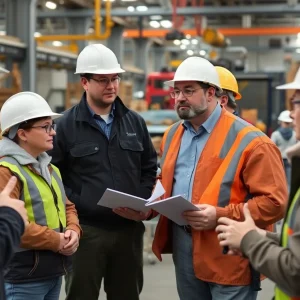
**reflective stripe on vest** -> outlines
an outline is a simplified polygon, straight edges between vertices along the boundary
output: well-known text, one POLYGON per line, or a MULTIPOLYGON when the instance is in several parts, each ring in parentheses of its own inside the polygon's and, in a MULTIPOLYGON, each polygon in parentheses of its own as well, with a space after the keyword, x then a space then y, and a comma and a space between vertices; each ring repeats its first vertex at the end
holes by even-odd
MULTIPOLYGON (((220 207, 224 207, 229 204, 231 196, 232 187, 234 183, 234 179, 238 169, 241 158, 246 148, 254 139, 265 136, 265 134, 242 119, 236 119, 231 125, 226 135, 226 137, 220 151, 219 156, 224 162, 226 161, 228 166, 226 169, 222 168, 218 169, 213 179, 207 188, 206 192, 209 194, 209 190, 216 190, 216 183, 219 189, 218 198, 216 205, 220 207), (237 137, 242 134, 241 140, 238 143, 237 137), (246 134, 242 131, 246 129, 246 134), (232 149, 234 145, 236 149, 232 149)), ((162 157, 160 164, 161 170, 174 135, 182 121, 179 121, 172 126, 167 134, 165 141, 162 157)), ((244 200, 245 202, 252 196, 248 194, 244 200)))
POLYGON ((19 178, 22 183, 22 189, 20 199, 24 201, 28 216, 29 221, 38 224, 42 226, 46 226, 60 233, 60 227, 66 228, 66 210, 65 208, 66 198, 59 170, 55 166, 51 165, 53 170, 51 176, 52 188, 46 181, 46 180, 39 175, 33 172, 26 166, 20 165, 16 160, 11 157, 3 157, 0 161, 0 165, 6 167, 19 178))
MULTIPOLYGON (((300 187, 293 199, 288 211, 286 219, 283 225, 282 237, 281 244, 284 247, 289 247, 289 236, 293 234, 296 220, 296 213, 298 208, 300 204, 300 187)), ((300 297, 290 297, 277 287, 276 286, 275 293, 275 300, 300 300, 300 297)))

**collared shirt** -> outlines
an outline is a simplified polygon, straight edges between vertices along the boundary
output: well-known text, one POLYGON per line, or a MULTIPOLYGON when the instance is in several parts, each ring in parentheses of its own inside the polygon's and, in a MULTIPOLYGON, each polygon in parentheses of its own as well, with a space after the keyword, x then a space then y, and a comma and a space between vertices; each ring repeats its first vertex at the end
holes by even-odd
POLYGON ((172 196, 181 195, 187 200, 191 201, 194 177, 195 169, 197 165, 199 159, 208 139, 210 134, 218 120, 221 114, 222 109, 220 105, 216 105, 216 107, 212 113, 209 117, 199 128, 197 133, 189 121, 184 121, 183 125, 185 129, 185 131, 182 137, 181 144, 178 156, 176 163, 174 174, 172 196))
POLYGON ((105 134, 108 139, 109 139, 113 121, 114 119, 114 117, 115 103, 112 104, 112 106, 110 114, 109 114, 107 122, 99 115, 96 114, 88 104, 89 103, 86 103, 92 116, 93 117, 97 124, 102 130, 105 134))

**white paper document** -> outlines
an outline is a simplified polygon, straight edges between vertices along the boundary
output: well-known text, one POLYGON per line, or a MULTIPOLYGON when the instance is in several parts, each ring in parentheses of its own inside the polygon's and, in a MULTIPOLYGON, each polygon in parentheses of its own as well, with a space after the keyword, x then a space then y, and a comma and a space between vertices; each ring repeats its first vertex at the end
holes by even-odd
POLYGON ((98 205, 104 206, 112 209, 117 208, 123 207, 130 208, 134 210, 139 211, 146 212, 150 210, 151 209, 146 206, 145 205, 149 202, 147 201, 152 201, 162 196, 165 192, 165 191, 160 181, 158 180, 154 190, 151 197, 148 200, 138 197, 111 189, 107 189, 98 203, 98 205))
POLYGON ((171 197, 161 200, 156 200, 165 194, 165 190, 162 185, 160 181, 158 180, 152 195, 148 200, 111 189, 107 189, 98 203, 98 205, 114 209, 115 208, 126 207, 138 211, 146 212, 152 209, 163 215, 174 222, 181 226, 186 225, 188 224, 182 216, 183 212, 193 210, 199 210, 199 208, 181 196, 180 195, 171 197))
POLYGON ((200 210, 199 208, 181 196, 175 196, 161 200, 153 202, 148 202, 145 206, 149 207, 163 215, 174 222, 181 226, 189 224, 186 221, 182 216, 183 212, 187 211, 196 210, 200 210))

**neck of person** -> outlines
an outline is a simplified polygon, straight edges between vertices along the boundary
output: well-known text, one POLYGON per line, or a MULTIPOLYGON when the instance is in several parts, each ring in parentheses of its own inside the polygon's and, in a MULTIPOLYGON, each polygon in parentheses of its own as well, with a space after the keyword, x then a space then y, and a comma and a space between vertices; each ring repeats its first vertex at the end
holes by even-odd
POLYGON ((112 104, 102 105, 95 105, 95 104, 88 95, 86 96, 87 102, 89 106, 95 114, 100 115, 106 115, 110 113, 111 112, 112 104))
POLYGON ((20 141, 19 146, 22 148, 34 158, 37 160, 39 155, 42 153, 36 149, 32 149, 34 148, 28 146, 26 143, 21 142, 20 141))

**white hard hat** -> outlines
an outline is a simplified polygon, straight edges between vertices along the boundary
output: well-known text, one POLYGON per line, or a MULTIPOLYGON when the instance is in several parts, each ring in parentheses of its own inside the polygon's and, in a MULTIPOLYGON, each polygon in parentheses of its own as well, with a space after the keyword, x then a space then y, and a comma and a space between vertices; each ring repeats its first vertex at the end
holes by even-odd
POLYGON ((174 76, 174 80, 166 81, 165 84, 171 87, 174 87, 175 82, 182 81, 197 81, 205 83, 215 87, 222 93, 222 89, 220 85, 219 77, 217 71, 213 65, 207 60, 201 57, 189 57, 182 62, 177 69, 174 76))
POLYGON ((39 95, 35 93, 31 92, 21 92, 12 96, 6 100, 1 109, 0 115, 1 131, 1 135, 7 131, 14 126, 22 123, 31 119, 42 117, 51 117, 53 120, 63 115, 54 113, 45 99, 39 95))
POLYGON ((276 89, 285 90, 290 90, 288 89, 296 90, 300 89, 300 68, 299 68, 294 79, 294 81, 289 83, 277 86, 276 89))
POLYGON ((9 71, 7 69, 0 67, 0 72, 3 73, 9 73, 9 71))
POLYGON ((288 110, 284 110, 286 111, 282 111, 279 116, 278 119, 278 121, 289 123, 293 122, 293 119, 291 119, 290 114, 291 112, 288 110))
POLYGON ((110 49, 105 46, 101 44, 93 44, 85 47, 80 53, 77 59, 76 71, 75 74, 82 74, 86 73, 95 74, 109 74, 122 73, 126 71, 123 70, 118 62, 116 55, 110 49))

